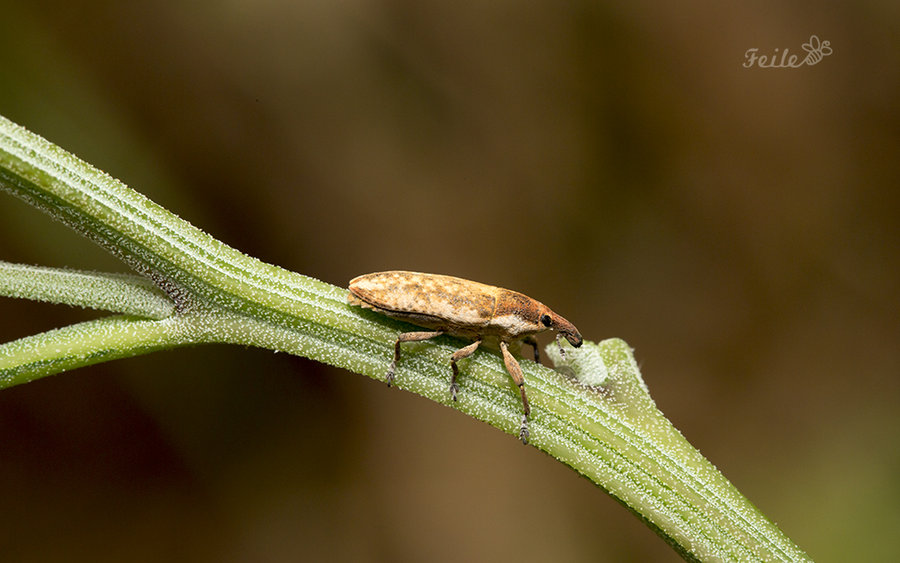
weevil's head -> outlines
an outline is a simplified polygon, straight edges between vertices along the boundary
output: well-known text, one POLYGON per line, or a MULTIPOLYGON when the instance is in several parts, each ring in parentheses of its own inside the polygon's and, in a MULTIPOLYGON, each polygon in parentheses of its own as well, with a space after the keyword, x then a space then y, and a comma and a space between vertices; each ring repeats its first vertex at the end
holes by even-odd
POLYGON ((581 347, 583 339, 576 327, 569 321, 545 307, 545 309, 540 316, 539 321, 544 327, 558 331, 560 335, 566 338, 573 347, 581 347))
POLYGON ((497 298, 490 324, 500 330, 501 335, 514 338, 520 338, 549 330, 556 330, 576 348, 582 345, 582 337, 573 324, 540 302, 522 294, 508 290, 501 290, 497 298))

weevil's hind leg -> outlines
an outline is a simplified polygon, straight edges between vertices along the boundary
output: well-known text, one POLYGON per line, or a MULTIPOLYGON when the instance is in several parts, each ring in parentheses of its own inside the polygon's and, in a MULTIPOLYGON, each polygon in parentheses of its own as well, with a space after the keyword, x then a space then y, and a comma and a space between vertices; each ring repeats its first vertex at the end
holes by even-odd
POLYGON ((500 347, 504 360, 508 372, 519 389, 523 405, 524 412, 521 424, 519 436, 523 444, 527 444, 529 436, 527 421, 528 416, 530 413, 530 406, 528 402, 524 386, 524 379, 521 368, 514 356, 509 351, 507 342, 501 340, 500 347))
POLYGON ((401 342, 407 342, 422 341, 439 336, 444 333, 441 331, 435 331, 433 332, 413 332, 403 333, 398 336, 394 346, 394 355, 387 374, 386 380, 389 388, 393 382, 396 365, 400 358, 400 346, 401 342))
POLYGON ((459 388, 456 382, 458 371, 457 362, 462 359, 469 357, 476 351, 482 340, 476 340, 475 342, 463 348, 456 351, 451 357, 452 376, 450 388, 451 396, 454 401, 456 401, 459 388))
POLYGON ((539 348, 537 340, 532 336, 526 336, 522 341, 526 344, 532 346, 534 353, 534 359, 537 364, 541 364, 539 348))

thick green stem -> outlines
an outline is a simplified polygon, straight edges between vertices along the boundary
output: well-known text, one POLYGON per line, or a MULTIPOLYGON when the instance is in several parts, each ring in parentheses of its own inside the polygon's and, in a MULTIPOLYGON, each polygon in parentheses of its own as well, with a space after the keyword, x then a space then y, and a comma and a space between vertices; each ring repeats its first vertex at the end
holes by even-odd
MULTIPOLYGON (((204 343, 237 343, 297 354, 382 380, 397 333, 410 327, 346 304, 346 290, 255 260, 220 242, 60 148, 0 117, 0 187, 52 214, 113 252, 162 291, 144 288, 132 278, 110 278, 100 275, 33 270, 24 274, 12 264, 0 269, 0 294, 90 306, 132 314, 83 323, 0 345, 0 389, 84 365, 185 345, 204 343), (144 304, 126 309, 112 301, 93 299, 82 288, 83 283, 109 283, 112 294, 138 296, 145 290, 161 309, 144 304), (39 284, 23 287, 22 275, 45 276, 39 284)), ((548 349, 560 371, 522 362, 532 406, 531 444, 585 475, 633 511, 686 558, 704 560, 807 561, 807 556, 767 519, 676 431, 653 404, 627 345, 616 339, 569 350, 564 359, 555 347, 548 349)), ((445 337, 411 347, 396 371, 396 386, 451 406, 513 435, 518 434, 521 405, 498 354, 481 350, 461 363, 459 402, 450 402, 448 358, 461 342, 445 337)))

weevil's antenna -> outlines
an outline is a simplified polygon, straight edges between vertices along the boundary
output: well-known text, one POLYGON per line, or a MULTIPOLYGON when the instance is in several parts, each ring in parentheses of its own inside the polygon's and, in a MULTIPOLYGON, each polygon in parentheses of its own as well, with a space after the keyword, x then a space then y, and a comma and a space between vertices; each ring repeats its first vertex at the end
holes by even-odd
POLYGON ((563 337, 562 333, 558 332, 557 331, 556 337, 556 341, 559 348, 560 354, 562 358, 565 358, 566 354, 566 353, 561 343, 563 337))

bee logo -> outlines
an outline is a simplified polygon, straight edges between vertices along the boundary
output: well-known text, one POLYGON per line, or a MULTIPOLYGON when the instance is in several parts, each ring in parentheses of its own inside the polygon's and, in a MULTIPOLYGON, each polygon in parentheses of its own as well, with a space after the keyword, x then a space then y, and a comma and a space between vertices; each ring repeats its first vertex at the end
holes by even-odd
POLYGON ((817 64, 826 56, 832 54, 832 49, 828 40, 822 42, 816 35, 812 35, 807 43, 802 44, 802 48, 808 52, 802 64, 811 66, 817 64))

